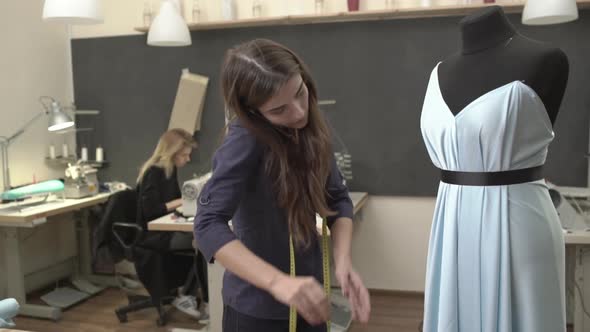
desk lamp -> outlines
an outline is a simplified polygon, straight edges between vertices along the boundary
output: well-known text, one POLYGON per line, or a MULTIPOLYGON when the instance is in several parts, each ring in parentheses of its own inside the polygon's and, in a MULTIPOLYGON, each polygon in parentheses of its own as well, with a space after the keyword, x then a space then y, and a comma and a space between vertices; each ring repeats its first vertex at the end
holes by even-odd
POLYGON ((8 147, 17 137, 24 133, 26 129, 42 116, 48 116, 48 125, 47 129, 52 132, 66 129, 73 126, 74 122, 68 115, 64 113, 59 103, 51 97, 43 96, 38 99, 45 109, 38 113, 13 134, 9 136, 0 136, 0 155, 2 159, 3 178, 4 190, 5 191, 10 189, 9 164, 8 159, 8 147), (47 106, 44 102, 44 100, 50 100, 51 102, 50 106, 47 106))

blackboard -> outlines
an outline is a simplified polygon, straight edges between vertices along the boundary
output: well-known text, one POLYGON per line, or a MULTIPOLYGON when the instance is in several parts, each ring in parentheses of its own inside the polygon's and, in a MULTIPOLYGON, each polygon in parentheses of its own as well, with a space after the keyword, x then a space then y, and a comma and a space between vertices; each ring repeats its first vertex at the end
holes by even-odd
MULTIPOLYGON (((189 166, 179 172, 181 180, 210 169, 212 155, 220 140, 224 119, 219 83, 220 63, 225 50, 236 43, 255 38, 269 38, 284 44, 296 51, 310 67, 318 84, 320 99, 335 99, 337 104, 322 107, 332 126, 351 154, 353 179, 349 183, 350 190, 365 191, 375 195, 434 196, 438 185, 438 173, 428 158, 419 129, 420 113, 429 76, 436 63, 458 50, 460 43, 458 24, 461 17, 412 19, 227 29, 192 32, 192 46, 179 48, 147 47, 145 35, 72 40, 75 99, 78 107, 102 110, 97 117, 77 117, 78 127, 93 127, 94 131, 77 133, 78 146, 88 146, 91 152, 98 145, 103 146, 109 165, 99 173, 102 181, 119 180, 134 184, 140 164, 151 154, 159 136, 167 127, 181 70, 185 68, 210 78, 204 109, 201 131, 196 134, 199 145, 189 166)), ((539 27, 521 26, 520 15, 508 15, 518 30, 528 37, 549 43, 564 50, 570 61, 569 83, 555 127, 556 138, 551 146, 546 169, 547 179, 560 185, 587 186, 588 120, 590 71, 590 11, 580 11, 580 19, 572 23, 539 27)))

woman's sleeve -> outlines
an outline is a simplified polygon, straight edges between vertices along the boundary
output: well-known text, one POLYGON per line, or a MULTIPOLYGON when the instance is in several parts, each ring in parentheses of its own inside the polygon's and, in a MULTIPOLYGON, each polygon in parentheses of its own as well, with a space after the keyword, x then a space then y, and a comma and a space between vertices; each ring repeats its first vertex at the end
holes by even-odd
POLYGON ((228 222, 232 218, 245 191, 246 184, 262 161, 263 149, 254 136, 245 128, 234 122, 229 126, 229 131, 220 147, 214 154, 212 174, 200 194, 197 203, 197 212, 194 225, 194 234, 198 248, 210 262, 218 250, 236 237, 229 227, 228 222))
POLYGON ((330 175, 328 180, 327 189, 328 194, 326 199, 329 208, 336 213, 336 215, 327 217, 328 226, 331 227, 336 219, 343 217, 345 217, 353 219, 353 206, 352 201, 349 196, 349 191, 337 166, 335 158, 332 158, 332 163, 330 175))
POLYGON ((140 189, 139 198, 141 201, 141 206, 143 219, 142 222, 150 221, 167 214, 166 202, 163 201, 160 192, 162 185, 165 180, 165 174, 162 169, 155 167, 151 167, 146 172, 141 182, 140 189))

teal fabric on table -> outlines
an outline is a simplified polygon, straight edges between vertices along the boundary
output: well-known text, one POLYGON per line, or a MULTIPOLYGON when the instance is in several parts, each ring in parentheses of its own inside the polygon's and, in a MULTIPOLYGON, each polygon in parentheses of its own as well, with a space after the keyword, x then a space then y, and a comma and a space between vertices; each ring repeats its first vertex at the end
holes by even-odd
POLYGON ((6 191, 2 193, 0 197, 4 200, 14 200, 33 195, 37 194, 52 193, 59 192, 64 190, 64 183, 59 180, 50 180, 42 182, 25 186, 19 188, 6 191))

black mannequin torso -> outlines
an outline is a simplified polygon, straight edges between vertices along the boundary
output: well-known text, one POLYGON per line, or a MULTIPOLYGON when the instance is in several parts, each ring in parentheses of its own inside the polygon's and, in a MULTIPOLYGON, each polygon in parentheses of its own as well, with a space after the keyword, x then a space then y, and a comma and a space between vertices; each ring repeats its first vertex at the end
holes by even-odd
POLYGON ((511 82, 518 80, 522 81, 536 92, 545 106, 552 124, 555 120, 566 88, 569 70, 568 58, 560 49, 551 47, 518 34, 506 17, 501 7, 491 6, 466 17, 460 22, 463 42, 462 51, 443 61, 438 68, 440 90, 445 102, 455 116, 470 103, 486 93, 511 82))

